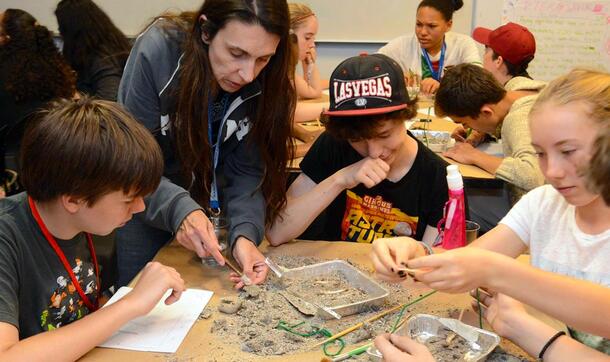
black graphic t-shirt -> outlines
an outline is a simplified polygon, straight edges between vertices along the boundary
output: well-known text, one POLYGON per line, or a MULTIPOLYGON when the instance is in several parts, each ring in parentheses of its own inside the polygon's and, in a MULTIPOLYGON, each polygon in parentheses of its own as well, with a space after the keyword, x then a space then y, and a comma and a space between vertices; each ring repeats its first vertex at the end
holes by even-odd
MULTIPOLYGON (((42 332, 52 330, 68 324, 85 316, 89 311, 77 292, 60 260, 46 240, 32 216, 25 192, 0 200, 0 322, 14 324, 19 330, 19 338, 23 339, 42 332)), ((86 239, 82 233, 70 240, 57 240, 81 286, 81 287, 93 304, 97 296, 97 286, 94 269, 86 239)))
MULTIPOLYGON (((353 241, 369 243, 378 238, 397 236, 409 236, 421 241, 427 224, 435 227, 442 217, 444 205, 448 197, 446 177, 446 162, 431 151, 418 141, 418 151, 414 162, 408 173, 398 182, 384 181, 370 189, 361 184, 340 194, 309 227, 302 237, 308 239, 353 241)), ((317 140, 300 164, 302 172, 315 182, 319 183, 341 169, 361 160, 361 156, 345 141, 337 140, 324 132, 317 140)))

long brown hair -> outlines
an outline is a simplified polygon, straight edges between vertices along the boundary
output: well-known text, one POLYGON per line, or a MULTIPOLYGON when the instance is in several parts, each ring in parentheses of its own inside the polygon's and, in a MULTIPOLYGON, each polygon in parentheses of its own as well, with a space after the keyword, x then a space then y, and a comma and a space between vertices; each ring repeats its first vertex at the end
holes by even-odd
POLYGON ((290 60, 289 27, 290 22, 288 8, 285 0, 206 0, 194 18, 191 30, 185 42, 183 62, 181 66, 177 108, 174 126, 177 149, 185 176, 189 178, 193 175, 197 181, 193 184, 191 191, 196 201, 203 205, 207 204, 209 199, 212 169, 210 145, 208 139, 208 126, 207 111, 211 94, 218 94, 219 86, 213 75, 209 59, 209 47, 202 40, 203 33, 210 42, 220 30, 230 21, 235 20, 248 24, 256 24, 261 26, 269 33, 280 36, 280 40, 275 53, 257 78, 261 85, 262 93, 256 100, 256 113, 252 122, 249 139, 255 142, 264 163, 264 173, 261 187, 266 203, 266 223, 270 225, 286 202, 285 190, 287 179, 286 164, 293 154, 293 149, 288 142, 292 126, 292 119, 296 103, 296 95, 289 77, 291 71, 290 60), (208 18, 203 24, 197 20, 204 14, 208 18))
POLYGON ((106 13, 91 0, 62 0, 58 3, 55 13, 57 19, 59 30, 63 40, 63 54, 74 70, 80 73, 87 70, 91 66, 93 54, 110 58, 123 68, 130 53, 131 46, 127 38, 115 25, 106 13))

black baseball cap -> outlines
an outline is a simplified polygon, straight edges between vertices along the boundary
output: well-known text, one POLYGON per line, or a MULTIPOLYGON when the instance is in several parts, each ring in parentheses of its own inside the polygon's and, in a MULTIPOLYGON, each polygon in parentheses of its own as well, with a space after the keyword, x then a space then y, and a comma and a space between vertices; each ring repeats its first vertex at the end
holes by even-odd
POLYGON ((392 112, 406 108, 409 100, 405 86, 404 75, 400 66, 394 60, 383 54, 362 54, 345 60, 332 72, 329 91, 330 99, 330 108, 323 114, 331 116, 343 116, 376 115, 392 112))

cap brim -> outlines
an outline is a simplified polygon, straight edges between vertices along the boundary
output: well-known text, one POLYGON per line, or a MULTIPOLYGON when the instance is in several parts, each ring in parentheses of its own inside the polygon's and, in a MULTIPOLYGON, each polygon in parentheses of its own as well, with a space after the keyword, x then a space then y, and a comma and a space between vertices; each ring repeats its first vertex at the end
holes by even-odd
POLYGON ((492 31, 493 30, 481 27, 478 27, 474 29, 472 36, 473 39, 478 42, 487 46, 489 46, 489 38, 492 31))
POLYGON ((374 115, 388 113, 407 108, 407 104, 401 104, 401 105, 385 107, 373 108, 354 110, 329 111, 324 111, 323 114, 330 116, 357 116, 361 115, 363 116, 370 115, 374 115))

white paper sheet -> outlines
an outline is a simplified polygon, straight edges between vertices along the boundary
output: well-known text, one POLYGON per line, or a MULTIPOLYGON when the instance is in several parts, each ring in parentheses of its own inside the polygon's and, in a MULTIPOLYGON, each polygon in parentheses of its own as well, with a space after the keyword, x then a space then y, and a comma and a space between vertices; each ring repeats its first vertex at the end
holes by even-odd
MULTIPOLYGON (((188 289, 182 293, 180 300, 169 306, 164 304, 164 299, 169 296, 170 290, 165 295, 148 315, 137 318, 127 323, 122 327, 106 341, 98 346, 103 347, 143 351, 170 353, 175 353, 188 332, 204 308, 211 299, 213 292, 204 290, 188 289)), ((119 300, 133 288, 121 287, 113 296, 105 306, 109 305, 119 300)))

